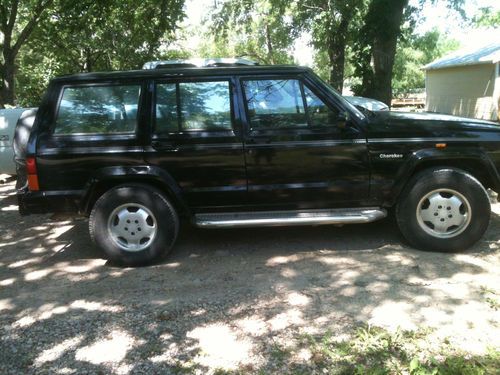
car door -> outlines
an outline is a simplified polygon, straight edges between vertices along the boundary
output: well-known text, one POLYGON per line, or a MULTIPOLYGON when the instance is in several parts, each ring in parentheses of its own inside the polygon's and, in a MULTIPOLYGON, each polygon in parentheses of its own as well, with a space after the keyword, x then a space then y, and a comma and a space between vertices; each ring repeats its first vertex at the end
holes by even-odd
POLYGON ((351 121, 345 118, 345 112, 338 104, 331 102, 325 94, 314 89, 314 85, 296 77, 249 77, 241 80, 243 106, 246 114, 245 153, 248 181, 249 201, 254 204, 262 204, 268 206, 285 205, 291 208, 309 208, 348 207, 362 204, 363 199, 367 199, 369 192, 369 163, 365 136, 351 121))
POLYGON ((243 148, 243 143, 235 115, 233 93, 234 82, 231 78, 221 77, 217 78, 199 78, 176 80, 159 80, 154 83, 153 123, 151 144, 146 153, 147 162, 166 171, 178 185, 188 205, 201 210, 205 207, 225 207, 245 204, 247 197, 247 184, 243 148))

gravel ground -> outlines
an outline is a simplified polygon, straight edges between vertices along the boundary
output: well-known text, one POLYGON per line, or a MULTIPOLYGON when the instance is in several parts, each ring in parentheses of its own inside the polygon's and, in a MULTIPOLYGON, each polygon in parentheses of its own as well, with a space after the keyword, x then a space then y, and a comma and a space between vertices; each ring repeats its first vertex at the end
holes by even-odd
POLYGON ((340 339, 361 324, 371 324, 391 330, 430 327, 432 331, 429 344, 443 340, 471 354, 482 354, 490 347, 500 348, 499 310, 496 299, 500 294, 500 205, 493 205, 492 223, 483 240, 473 248, 462 254, 427 253, 408 248, 401 239, 394 221, 390 219, 371 224, 337 228, 332 226, 225 230, 183 229, 173 253, 161 264, 142 268, 119 268, 109 264, 91 244, 85 220, 38 216, 20 217, 17 211, 14 183, 0 184, 0 374, 38 373, 176 373, 187 368, 200 374, 220 370, 265 368, 269 372, 282 372, 273 362, 272 348, 292 345, 299 335, 329 332, 340 339))

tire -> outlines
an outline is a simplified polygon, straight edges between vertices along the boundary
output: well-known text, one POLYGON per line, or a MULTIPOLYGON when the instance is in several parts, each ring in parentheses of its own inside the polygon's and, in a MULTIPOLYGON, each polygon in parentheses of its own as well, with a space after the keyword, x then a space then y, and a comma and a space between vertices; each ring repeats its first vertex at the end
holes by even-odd
POLYGON ((122 185, 108 191, 99 198, 92 209, 89 221, 89 232, 94 243, 104 252, 108 259, 116 263, 128 266, 137 266, 149 264, 159 259, 170 251, 174 244, 179 230, 179 220, 178 215, 172 205, 158 189, 145 185, 122 185))
POLYGON ((422 250, 448 252, 463 251, 477 242, 488 228, 491 210, 488 194, 484 188, 478 180, 464 171, 452 168, 437 168, 422 171, 413 177, 408 183, 402 193, 396 208, 396 218, 401 232, 408 242, 414 247, 422 250))

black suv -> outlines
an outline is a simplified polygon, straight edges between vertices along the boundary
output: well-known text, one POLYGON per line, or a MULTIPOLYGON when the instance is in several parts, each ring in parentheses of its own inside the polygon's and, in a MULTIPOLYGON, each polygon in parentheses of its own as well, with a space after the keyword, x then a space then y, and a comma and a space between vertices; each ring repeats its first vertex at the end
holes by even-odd
POLYGON ((490 223, 490 206, 487 187, 499 192, 500 128, 496 123, 440 115, 359 111, 308 68, 289 66, 238 66, 186 67, 176 64, 149 70, 71 75, 52 80, 38 112, 28 143, 25 164, 26 186, 18 188, 20 214, 71 211, 90 216, 90 236, 110 259, 129 265, 148 263, 167 253, 174 245, 182 217, 203 228, 364 223, 385 218, 388 209, 393 209, 401 231, 411 245, 426 250, 451 251, 465 249, 480 239, 490 223))

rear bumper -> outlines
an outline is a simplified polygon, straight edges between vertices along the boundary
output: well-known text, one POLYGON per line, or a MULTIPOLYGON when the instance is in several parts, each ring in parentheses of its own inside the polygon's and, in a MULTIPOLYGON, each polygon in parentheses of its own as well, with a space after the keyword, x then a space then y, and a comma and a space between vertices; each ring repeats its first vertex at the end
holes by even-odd
POLYGON ((32 214, 39 214, 61 212, 67 212, 78 213, 82 197, 83 191, 44 191, 32 192, 26 187, 17 190, 17 196, 20 214, 24 216, 32 214))

